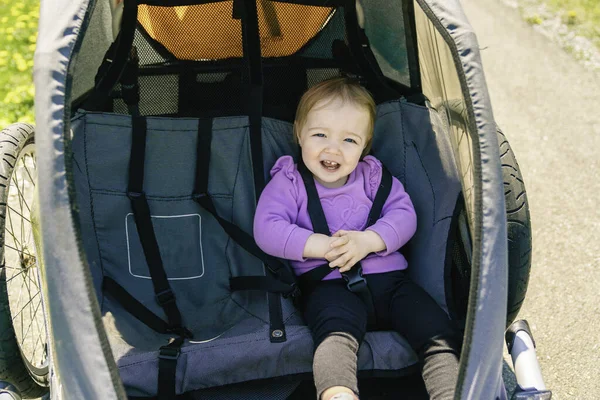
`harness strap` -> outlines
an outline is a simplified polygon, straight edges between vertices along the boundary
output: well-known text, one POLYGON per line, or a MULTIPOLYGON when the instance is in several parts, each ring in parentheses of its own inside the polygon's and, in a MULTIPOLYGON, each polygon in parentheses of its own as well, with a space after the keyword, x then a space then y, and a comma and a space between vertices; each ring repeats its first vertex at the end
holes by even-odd
POLYGON ((154 289, 156 301, 163 309, 169 321, 169 325, 175 328, 182 326, 182 319, 181 314, 177 306, 175 296, 170 286, 164 267, 152 222, 150 210, 143 187, 146 134, 146 117, 134 116, 131 121, 133 130, 129 174, 128 196, 130 200, 139 237, 149 270, 154 289))
POLYGON ((177 362, 181 352, 181 348, 184 341, 184 337, 180 337, 176 338, 173 338, 168 345, 163 346, 159 349, 158 374, 158 400, 171 400, 176 398, 176 374, 177 362))
POLYGON ((95 87, 90 96, 85 102, 84 108, 91 110, 103 110, 114 86, 118 83, 122 73, 126 66, 127 56, 131 50, 134 39, 137 22, 138 5, 136 0, 125 0, 122 19, 121 28, 117 37, 107 52, 96 77, 95 87))
MULTIPOLYGON (((307 192, 307 208, 314 232, 324 234, 329 236, 330 232, 314 181, 314 178, 301 159, 298 163, 298 168, 307 192)), ((355 293, 364 301, 367 306, 368 312, 368 323, 372 326, 375 322, 375 310, 371 294, 367 284, 367 280, 363 275, 362 267, 360 261, 347 272, 341 274, 346 283, 349 290, 355 293)), ((378 220, 381 215, 382 210, 391 190, 392 182, 392 175, 382 164, 382 178, 367 219, 367 227, 371 226, 378 220)), ((332 271, 328 264, 323 264, 297 277, 301 284, 309 287, 321 280, 332 271)))
POLYGON ((127 312, 156 332, 163 334, 175 334, 189 338, 193 337, 192 333, 186 328, 177 329, 171 326, 166 322, 151 311, 129 293, 113 279, 105 276, 102 283, 102 291, 110 295, 122 305, 127 312))
POLYGON ((270 325, 270 341, 275 342, 281 342, 286 340, 280 294, 285 297, 298 295, 298 290, 292 272, 277 259, 267 255, 257 246, 253 237, 242 230, 237 226, 219 216, 208 192, 208 178, 210 163, 212 136, 212 120, 208 118, 199 119, 196 172, 196 178, 192 197, 202 208, 211 213, 227 234, 237 243, 249 253, 261 260, 267 267, 268 273, 274 276, 247 276, 230 278, 230 290, 264 290, 269 292, 268 298, 270 325))
POLYGON ((192 333, 183 326, 182 317, 177 305, 175 295, 168 281, 152 222, 150 209, 143 189, 145 165, 145 153, 147 130, 146 118, 139 115, 139 85, 137 81, 137 53, 133 49, 121 81, 123 97, 132 115, 132 140, 130 157, 128 189, 127 195, 130 200, 138 234, 149 270, 155 294, 156 301, 160 305, 167 317, 168 323, 164 322, 134 298, 115 282, 107 278, 103 283, 127 311, 150 327, 158 332, 178 335, 169 344, 159 349, 158 377, 157 394, 159 400, 166 400, 174 398, 176 393, 176 374, 177 360, 185 338, 192 338, 192 333))

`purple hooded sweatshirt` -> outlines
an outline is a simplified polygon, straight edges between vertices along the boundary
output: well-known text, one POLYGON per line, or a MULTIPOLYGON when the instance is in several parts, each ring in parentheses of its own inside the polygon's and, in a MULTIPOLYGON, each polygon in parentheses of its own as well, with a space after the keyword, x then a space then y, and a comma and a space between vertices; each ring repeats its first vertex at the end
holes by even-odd
MULTIPOLYGON (((314 233, 307 209, 307 193, 300 174, 291 156, 283 156, 277 160, 271 172, 272 179, 267 185, 262 193, 258 203, 254 221, 254 237, 259 247, 269 255, 290 260, 296 275, 300 275, 320 265, 328 262, 324 259, 303 259, 303 251, 309 236, 314 233)), ((365 230, 368 216, 382 176, 381 162, 372 156, 366 156, 349 176, 346 184, 338 188, 327 188, 315 181, 316 187, 331 235, 340 230, 350 230, 361 231, 365 230)), ((374 254, 370 254, 361 262, 364 274, 382 273, 407 268, 407 262, 403 255, 396 251, 401 247, 413 236, 416 230, 416 214, 409 196, 404 190, 403 186, 394 176, 391 191, 382 209, 382 216, 368 229, 377 233, 386 245, 386 250, 374 254)), ((336 269, 323 279, 341 278, 340 272, 336 269)))

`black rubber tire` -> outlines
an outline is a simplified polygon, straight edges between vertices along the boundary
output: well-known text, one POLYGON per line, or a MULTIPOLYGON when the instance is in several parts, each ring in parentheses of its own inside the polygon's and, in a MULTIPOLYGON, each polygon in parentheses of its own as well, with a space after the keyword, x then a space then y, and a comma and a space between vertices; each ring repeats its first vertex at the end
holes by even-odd
MULTIPOLYGON (((6 268, 0 268, 0 380, 9 382, 17 388, 23 398, 39 398, 48 392, 48 367, 36 372, 30 370, 27 362, 23 360, 12 322, 7 290, 6 273, 6 268)), ((2 156, 0 171, 0 223, 0 244, 2 248, 2 257, 4 257, 4 233, 6 217, 6 200, 15 163, 24 147, 34 142, 34 127, 28 124, 19 123, 11 125, 0 132, 0 148, 2 156)))
POLYGON ((517 316, 525 299, 529 280, 531 265, 532 245, 531 224, 529 206, 523 179, 515 156, 503 132, 498 127, 497 132, 503 176, 507 221, 508 251, 508 267, 509 265, 507 308, 507 320, 506 327, 510 326, 517 316))
MULTIPOLYGON (((531 224, 529 206, 523 179, 515 156, 506 137, 499 127, 496 127, 503 178, 507 224, 508 256, 508 286, 506 327, 510 326, 518 314, 523 304, 526 295, 529 279, 531 266, 532 244, 531 224)), ((445 106, 450 115, 450 122, 463 130, 466 119, 464 102, 460 100, 452 100, 447 102, 445 106)), ((455 282, 455 287, 460 288, 458 293, 454 293, 455 298, 464 299, 468 297, 468 291, 470 275, 470 266, 464 265, 467 270, 459 273, 459 282, 455 282)), ((466 313, 466 305, 464 301, 460 304, 455 305, 456 309, 466 313)))

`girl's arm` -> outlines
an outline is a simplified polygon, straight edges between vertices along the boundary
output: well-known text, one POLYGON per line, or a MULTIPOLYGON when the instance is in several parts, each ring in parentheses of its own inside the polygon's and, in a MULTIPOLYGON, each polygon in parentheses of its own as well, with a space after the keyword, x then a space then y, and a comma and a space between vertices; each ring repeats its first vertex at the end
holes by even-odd
POLYGON ((254 220, 254 235, 257 245, 268 254, 281 258, 298 261, 304 261, 308 258, 324 258, 325 253, 331 249, 329 245, 332 239, 326 235, 316 234, 312 231, 301 227, 296 224, 298 216, 298 205, 297 201, 298 191, 293 181, 286 175, 283 170, 274 175, 272 179, 262 192, 258 203, 254 220))
POLYGON ((309 236, 304 247, 303 254, 304 258, 326 258, 325 254, 331 250, 331 244, 334 238, 322 234, 314 233, 309 236))
POLYGON ((383 207, 381 216, 376 223, 366 229, 373 231, 378 234, 385 244, 386 249, 379 253, 381 255, 386 255, 396 251, 409 241, 416 231, 416 215, 414 207, 409 196, 405 191, 399 180, 393 177, 391 191, 383 207))

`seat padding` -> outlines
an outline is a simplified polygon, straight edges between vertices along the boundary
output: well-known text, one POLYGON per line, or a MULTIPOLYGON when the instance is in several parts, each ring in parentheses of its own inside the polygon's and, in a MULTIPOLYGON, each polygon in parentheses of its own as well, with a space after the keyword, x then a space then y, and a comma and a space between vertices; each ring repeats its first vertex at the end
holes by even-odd
MULTIPOLYGON (((288 299, 282 299, 287 338, 283 343, 270 343, 267 295, 258 291, 230 292, 229 277, 249 275, 264 275, 264 266, 228 237, 212 216, 192 201, 199 120, 148 117, 144 185, 163 262, 185 324, 194 334, 194 339, 185 341, 177 367, 177 393, 253 380, 311 372, 313 340, 298 311, 288 299)), ((100 289, 105 275, 113 279, 158 316, 165 317, 155 300, 153 288, 126 193, 131 141, 131 119, 125 115, 80 112, 73 119, 72 162, 82 240, 94 281, 110 343, 128 394, 132 396, 156 396, 159 347, 168 343, 169 336, 156 333, 124 310, 122 306, 100 289)), ((414 278, 445 308, 444 278, 445 248, 451 216, 460 184, 450 168, 442 162, 449 149, 432 131, 428 109, 399 101, 379 105, 373 151, 405 185, 415 204, 419 220, 418 232, 408 246, 409 268, 414 278)), ((255 203, 252 161, 247 117, 226 117, 213 119, 213 126, 208 190, 220 215, 251 234, 255 203)), ((403 337, 391 332, 369 332, 359 351, 359 370, 402 371, 418 361, 403 337)), ((296 145, 292 141, 292 124, 263 117, 262 141, 265 178, 277 158, 285 154, 297 155, 296 145)))

